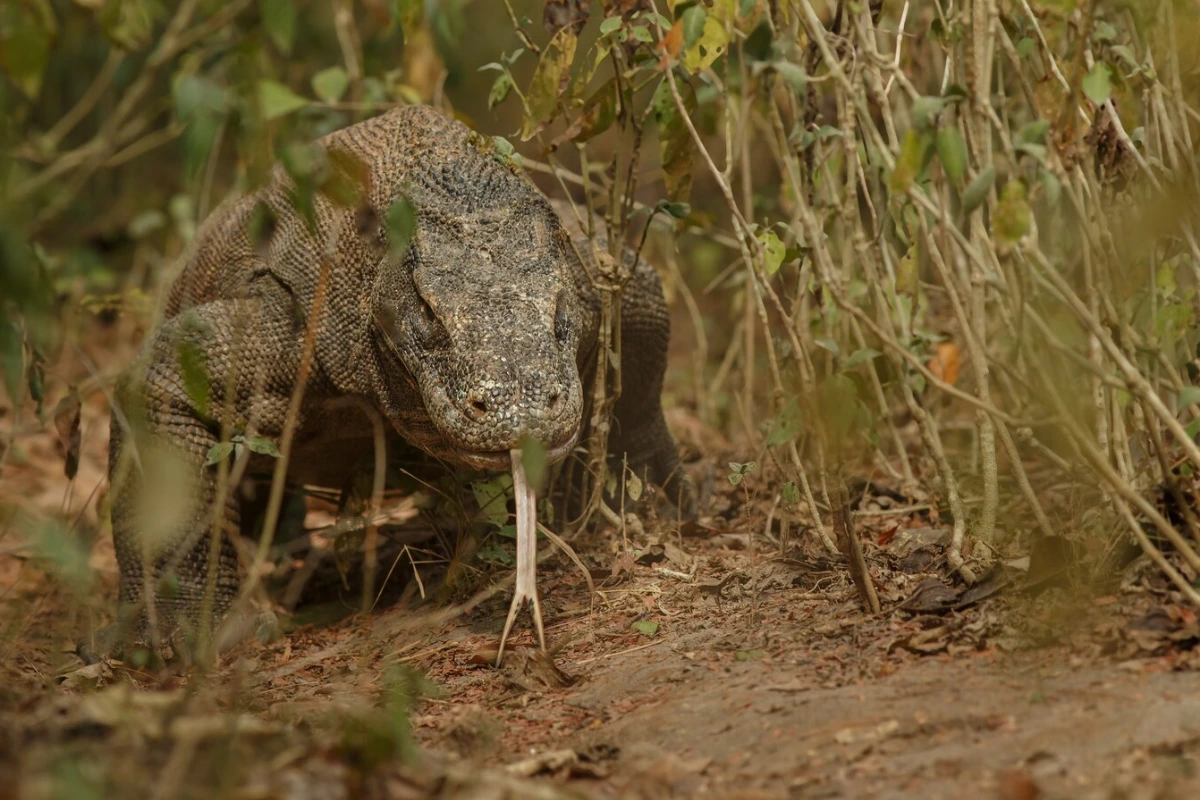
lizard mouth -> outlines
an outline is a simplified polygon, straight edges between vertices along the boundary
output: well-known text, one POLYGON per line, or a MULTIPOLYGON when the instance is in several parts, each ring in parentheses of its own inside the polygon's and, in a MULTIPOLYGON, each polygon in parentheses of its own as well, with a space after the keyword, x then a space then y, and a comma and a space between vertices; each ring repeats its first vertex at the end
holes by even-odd
MULTIPOLYGON (((456 454, 458 460, 473 468, 499 470, 507 470, 511 468, 511 456, 509 450, 481 451, 460 450, 456 454)), ((547 465, 556 463, 567 456, 577 443, 579 432, 578 427, 570 436, 554 446, 547 448, 546 459, 547 465)))

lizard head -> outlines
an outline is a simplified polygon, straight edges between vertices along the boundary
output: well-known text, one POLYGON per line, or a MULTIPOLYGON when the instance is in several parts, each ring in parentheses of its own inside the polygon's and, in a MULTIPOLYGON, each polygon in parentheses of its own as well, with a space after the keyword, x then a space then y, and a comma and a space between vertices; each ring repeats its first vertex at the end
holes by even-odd
POLYGON ((583 405, 582 385, 577 362, 582 332, 577 292, 568 259, 567 235, 545 199, 530 190, 513 192, 507 204, 449 212, 417 202, 415 233, 402 266, 397 266, 375 317, 389 320, 379 326, 421 397, 427 416, 400 433, 436 457, 470 467, 507 469, 510 453, 527 437, 543 444, 552 463, 566 456, 579 438, 583 405))

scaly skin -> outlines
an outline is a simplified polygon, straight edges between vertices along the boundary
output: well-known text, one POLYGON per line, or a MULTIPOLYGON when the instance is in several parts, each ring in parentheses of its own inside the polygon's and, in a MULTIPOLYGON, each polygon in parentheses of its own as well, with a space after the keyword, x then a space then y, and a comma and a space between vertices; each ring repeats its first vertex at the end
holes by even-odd
MULTIPOLYGON (((579 439, 587 389, 581 377, 594 362, 599 303, 569 238, 591 251, 578 229, 570 233, 543 194, 492 155, 487 141, 429 108, 407 106, 334 133, 320 140, 332 163, 366 172, 360 202, 341 206, 322 193, 314 193, 315 233, 292 205, 293 183, 279 167, 265 188, 222 205, 202 228, 169 295, 163 320, 117 392, 122 414, 113 416, 110 460, 113 530, 121 576, 120 601, 133 614, 135 635, 145 641, 150 631, 149 592, 161 641, 172 642, 201 623, 212 562, 216 566, 210 604, 213 626, 228 614, 239 589, 235 492, 216 510, 217 468, 204 464, 223 427, 279 440, 300 370, 303 344, 324 258, 332 267, 288 467, 289 482, 341 487, 349 470, 373 463, 372 413, 381 417, 393 436, 449 464, 505 470, 524 436, 542 441, 553 459, 563 458, 579 439), (402 194, 415 210, 415 233, 406 254, 393 256, 384 219, 402 194)), ((610 453, 674 495, 679 490, 678 457, 659 405, 670 325, 661 286, 653 269, 641 261, 622 301, 623 393, 616 406, 610 453)), ((273 459, 256 455, 248 462, 251 473, 270 472, 273 459)))

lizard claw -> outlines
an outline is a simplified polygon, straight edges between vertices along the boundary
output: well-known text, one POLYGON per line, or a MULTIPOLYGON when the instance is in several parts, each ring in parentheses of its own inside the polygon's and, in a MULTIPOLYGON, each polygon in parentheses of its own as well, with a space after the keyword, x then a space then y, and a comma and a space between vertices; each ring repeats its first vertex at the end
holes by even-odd
POLYGON ((544 629, 536 580, 537 547, 536 494, 526 477, 520 448, 510 451, 514 492, 516 500, 517 537, 516 577, 514 594, 500 641, 496 662, 497 667, 502 663, 505 644, 518 614, 527 601, 531 604, 531 611, 541 650, 546 650, 544 629))

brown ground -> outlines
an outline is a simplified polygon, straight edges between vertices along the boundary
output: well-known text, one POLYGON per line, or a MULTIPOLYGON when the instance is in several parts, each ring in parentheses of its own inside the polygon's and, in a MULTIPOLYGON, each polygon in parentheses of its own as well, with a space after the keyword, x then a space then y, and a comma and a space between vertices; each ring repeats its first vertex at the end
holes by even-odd
MULTIPOLYGON (((695 467, 708 492, 700 524, 647 523, 647 534, 603 530, 574 544, 597 581, 594 607, 578 569, 558 553, 543 561, 541 588, 556 671, 530 649, 527 630, 502 670, 484 663, 507 609, 506 591, 436 619, 449 602, 419 602, 415 581, 400 603, 332 624, 303 627, 268 645, 243 645, 208 674, 152 676, 112 662, 84 668, 68 651, 73 637, 105 620, 114 598, 115 567, 92 490, 102 485, 106 420, 101 397, 84 407, 81 472, 69 488, 61 474, 61 446, 49 431, 20 435, 0 485, 5 505, 43 520, 66 520, 97 581, 80 597, 48 575, 71 574, 71 553, 31 523, 7 523, 0 538, 0 798, 200 797, 265 798, 805 797, 1183 798, 1200 791, 1200 684, 1197 618, 1176 605, 1150 572, 1133 565, 1120 584, 1102 590, 1066 589, 1067 569, 1048 558, 1016 559, 984 579, 978 602, 946 577, 938 524, 923 502, 915 510, 879 491, 861 494, 858 522, 885 613, 866 615, 839 559, 826 557, 795 523, 787 547, 780 540, 780 512, 765 536, 769 470, 748 477, 749 495, 728 485, 713 462, 695 467)), ((431 594, 443 568, 435 563, 422 575, 431 594)), ((676 413, 676 429, 697 426, 676 413)))

